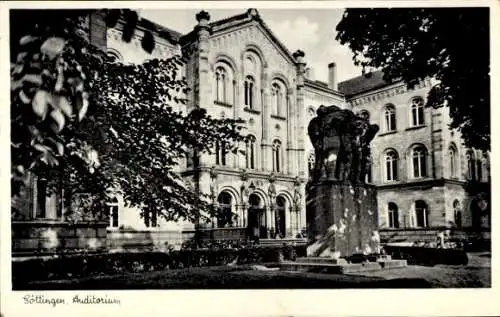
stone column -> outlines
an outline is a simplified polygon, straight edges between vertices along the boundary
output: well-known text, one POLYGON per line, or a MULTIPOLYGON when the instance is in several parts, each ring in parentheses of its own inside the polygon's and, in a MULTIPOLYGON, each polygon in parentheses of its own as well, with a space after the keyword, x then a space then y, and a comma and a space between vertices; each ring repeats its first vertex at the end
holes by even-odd
POLYGON ((240 116, 240 107, 239 92, 239 88, 241 84, 241 83, 237 78, 239 77, 234 77, 236 78, 232 81, 233 89, 233 111, 234 119, 238 119, 240 116))
POLYGON ((247 227, 248 221, 248 211, 247 213, 248 206, 245 204, 241 204, 243 205, 239 205, 240 211, 241 209, 242 223, 242 227, 247 227))
POLYGON ((261 170, 266 171, 272 171, 271 150, 270 137, 269 133, 270 129, 270 109, 271 99, 270 93, 268 67, 264 66, 261 80, 262 96, 261 106, 262 122, 262 128, 261 151, 261 170))
POLYGON ((302 177, 306 174, 304 174, 304 162, 305 156, 304 152, 305 146, 304 140, 305 134, 305 117, 304 92, 304 88, 305 68, 306 64, 304 60, 305 55, 303 51, 297 50, 293 55, 296 60, 297 80, 297 103, 295 107, 296 111, 297 124, 295 128, 295 132, 297 137, 296 151, 297 155, 296 160, 298 175, 302 177))
MULTIPOLYGON (((211 16, 205 11, 201 11, 195 16, 198 23, 195 29, 197 30, 198 42, 197 62, 198 66, 198 90, 199 95, 197 107, 208 109, 212 104, 213 99, 212 96, 212 86, 210 72, 210 67, 208 58, 210 46, 209 44, 210 30, 209 21, 211 16)), ((215 158, 211 158, 209 154, 199 155, 199 162, 200 166, 209 166, 215 158)), ((195 92, 196 88, 194 88, 195 92)))
POLYGON ((271 206, 267 206, 265 209, 266 215, 266 223, 267 237, 270 238, 271 238, 270 233, 272 231, 270 230, 274 228, 273 220, 274 221, 272 208, 271 206))

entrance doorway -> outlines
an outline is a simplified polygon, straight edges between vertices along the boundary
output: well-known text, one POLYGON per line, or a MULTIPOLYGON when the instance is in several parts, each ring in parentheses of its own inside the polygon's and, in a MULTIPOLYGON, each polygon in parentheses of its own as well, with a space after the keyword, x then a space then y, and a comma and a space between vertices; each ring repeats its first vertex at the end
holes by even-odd
POLYGON ((256 240, 264 238, 267 238, 267 232, 264 206, 262 201, 258 195, 252 194, 249 198, 249 202, 250 206, 248 210, 248 226, 247 224, 248 235, 251 240, 256 240))

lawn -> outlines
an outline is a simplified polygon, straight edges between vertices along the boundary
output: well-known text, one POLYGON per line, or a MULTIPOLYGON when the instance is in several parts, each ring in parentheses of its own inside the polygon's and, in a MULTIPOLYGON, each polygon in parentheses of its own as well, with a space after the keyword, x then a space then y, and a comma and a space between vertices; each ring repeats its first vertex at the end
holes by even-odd
POLYGON ((438 265, 433 267, 421 266, 409 266, 404 268, 382 271, 359 273, 360 276, 369 277, 394 278, 420 278, 424 279, 433 287, 463 288, 464 287, 491 287, 491 253, 468 253, 469 262, 467 266, 438 265))
POLYGON ((469 255, 470 260, 468 266, 449 266, 441 265, 430 267, 412 265, 404 268, 347 275, 258 270, 252 265, 175 269, 141 273, 127 273, 112 275, 105 275, 82 278, 70 278, 61 280, 39 281, 33 281, 23 284, 14 284, 14 290, 112 290, 135 289, 291 289, 300 289, 329 288, 334 289, 357 288, 436 288, 491 287, 491 268, 490 257, 482 255, 469 255))
POLYGON ((292 272, 274 271, 266 271, 252 270, 249 266, 239 267, 226 267, 191 268, 142 273, 133 273, 108 276, 97 276, 85 278, 33 282, 23 285, 14 285, 14 290, 109 290, 132 289, 275 289, 304 288, 308 289, 317 288, 403 288, 409 287, 420 288, 430 286, 425 280, 402 278, 388 280, 380 277, 372 277, 292 272))

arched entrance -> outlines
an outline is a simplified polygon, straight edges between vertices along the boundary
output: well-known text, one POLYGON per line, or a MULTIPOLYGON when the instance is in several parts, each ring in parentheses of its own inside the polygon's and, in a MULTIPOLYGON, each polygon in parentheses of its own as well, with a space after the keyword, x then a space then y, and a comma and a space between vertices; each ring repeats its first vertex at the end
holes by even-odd
POLYGON ((286 199, 282 196, 278 196, 276 199, 276 210, 275 217, 276 239, 277 237, 284 238, 286 237, 286 207, 287 203, 286 199))
POLYGON ((233 226, 232 199, 231 194, 223 190, 218 197, 218 205, 217 226, 218 228, 231 227, 233 226))
POLYGON ((251 194, 249 198, 248 219, 247 227, 248 231, 248 235, 250 239, 254 240, 258 240, 260 238, 267 238, 267 234, 264 204, 259 196, 255 194, 251 194))

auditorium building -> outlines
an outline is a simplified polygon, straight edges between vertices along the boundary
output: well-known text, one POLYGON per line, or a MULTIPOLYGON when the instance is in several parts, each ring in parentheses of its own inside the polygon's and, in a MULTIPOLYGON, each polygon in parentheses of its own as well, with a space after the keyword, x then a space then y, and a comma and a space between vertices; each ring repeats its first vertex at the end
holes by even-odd
POLYGON ((90 16, 90 35, 93 42, 103 48, 118 61, 125 63, 140 63, 150 59, 182 55, 187 62, 182 71, 191 89, 187 96, 186 111, 199 107, 205 108, 214 117, 244 119, 247 141, 241 145, 245 152, 227 153, 219 145, 213 153, 187 158, 178 171, 189 184, 212 196, 222 215, 208 223, 166 222, 155 215, 141 216, 137 209, 126 206, 118 193, 109 205, 110 213, 109 222, 96 226, 94 231, 83 225, 69 233, 63 217, 64 207, 55 195, 47 198, 35 177, 24 198, 13 201, 13 206, 20 217, 13 219, 13 251, 21 253, 50 248, 105 248, 109 250, 142 249, 163 249, 168 246, 179 247, 183 242, 197 236, 209 240, 238 240, 258 237, 261 243, 304 242, 306 227, 306 185, 315 160, 314 151, 307 134, 307 127, 320 105, 334 105, 368 117, 371 123, 380 125, 380 130, 372 143, 372 166, 366 181, 377 187, 379 224, 382 238, 398 237, 422 239, 444 228, 466 231, 470 228, 481 230, 489 227, 489 205, 484 203, 490 178, 489 158, 487 153, 464 147, 459 132, 449 129, 450 118, 447 107, 431 108, 425 106, 427 94, 433 82, 425 79, 412 89, 408 89, 403 82, 384 82, 381 72, 375 72, 341 82, 337 80, 336 69, 341 66, 332 61, 322 70, 308 68, 307 47, 292 53, 282 44, 255 9, 249 9, 241 14, 212 22, 209 12, 201 11, 193 17, 193 30, 183 34, 144 19, 140 20, 131 44, 121 41, 121 25, 108 29, 99 14, 90 16), (153 32, 156 44, 152 54, 145 53, 140 44, 145 29, 153 32), (311 73, 328 71, 328 82, 316 81, 311 73))

